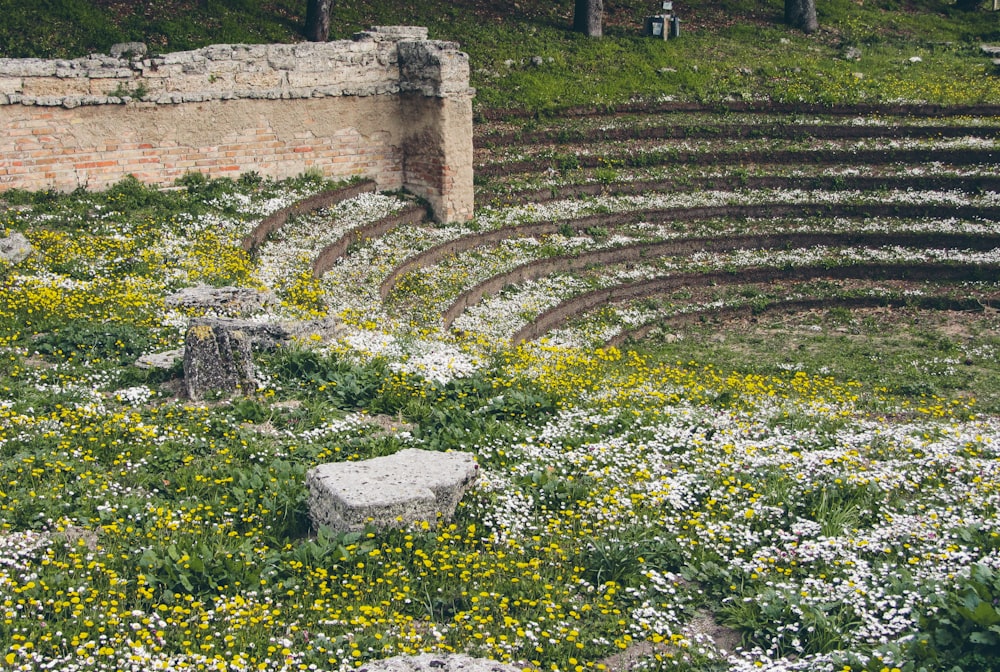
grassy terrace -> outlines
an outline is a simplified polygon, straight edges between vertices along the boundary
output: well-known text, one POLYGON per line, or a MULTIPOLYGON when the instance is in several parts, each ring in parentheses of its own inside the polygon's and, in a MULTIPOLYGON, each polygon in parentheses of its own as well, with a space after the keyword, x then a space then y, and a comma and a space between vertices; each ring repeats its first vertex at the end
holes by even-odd
MULTIPOLYGON (((334 24, 339 37, 372 24, 418 23, 470 50, 476 87, 477 217, 466 225, 407 224, 366 240, 351 232, 404 210, 406 195, 367 193, 290 221, 248 256, 239 243, 267 214, 332 186, 308 174, 291 181, 184 179, 177 190, 159 192, 127 179, 103 193, 5 192, 0 203, 0 237, 23 232, 36 252, 17 264, 0 265, 0 670, 351 670, 400 653, 460 651, 546 671, 612 670, 904 672, 996 669, 1000 644, 1000 366, 999 82, 977 45, 1000 40, 999 12, 962 13, 938 3, 820 3, 820 35, 797 36, 778 25, 779 4, 685 3, 682 41, 655 44, 634 35, 646 4, 608 2, 607 39, 591 42, 565 32, 572 3, 340 3, 334 24), (309 529, 303 473, 317 463, 385 455, 409 447, 472 452, 483 474, 450 522, 344 535, 309 529), (176 291, 199 284, 259 288, 274 300, 246 316, 265 321, 333 317, 338 334, 254 355, 262 387, 252 395, 193 403, 180 396, 182 370, 138 369, 137 358, 180 346, 188 320, 202 312, 167 300, 176 291), (348 236, 352 244, 320 278, 311 269, 319 250, 348 236)), ((74 56, 127 39, 144 39, 161 52, 219 42, 294 40, 305 9, 300 2, 53 3, 55 33, 42 29, 35 3, 14 1, 0 19, 4 55, 74 56)))
MULTIPOLYGON (((434 39, 457 40, 471 56, 477 109, 513 108, 547 111, 576 106, 599 108, 635 101, 778 101, 822 104, 925 101, 930 103, 965 104, 998 101, 1000 88, 989 59, 979 52, 980 43, 1000 41, 1000 14, 987 11, 961 12, 944 0, 857 2, 842 0, 818 3, 820 33, 806 37, 781 26, 782 3, 745 0, 693 0, 677 4, 683 40, 660 42, 640 37, 642 23, 661 3, 648 0, 607 1, 604 40, 590 40, 565 30, 571 22, 573 2, 485 2, 481 0, 418 0, 409 3, 361 0, 334 4, 331 38, 345 38, 372 25, 426 25, 434 39)), ((42 22, 36 0, 9 0, 0 21, 0 57, 78 57, 93 51, 105 53, 114 42, 145 41, 154 53, 189 49, 215 43, 287 42, 301 40, 306 0, 170 0, 143 4, 113 0, 60 0, 46 4, 42 22)))

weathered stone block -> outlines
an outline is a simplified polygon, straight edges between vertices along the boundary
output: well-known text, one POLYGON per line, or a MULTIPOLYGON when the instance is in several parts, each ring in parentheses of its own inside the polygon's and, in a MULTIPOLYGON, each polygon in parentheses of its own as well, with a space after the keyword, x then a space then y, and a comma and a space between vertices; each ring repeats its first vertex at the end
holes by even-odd
POLYGON ((33 247, 25 236, 18 232, 14 232, 9 236, 4 238, 0 238, 0 261, 13 264, 19 263, 30 256, 34 251, 33 247))
POLYGON ((112 45, 109 52, 112 58, 118 59, 143 58, 148 52, 148 48, 146 44, 141 42, 126 42, 112 45))
POLYGON ((234 315, 245 315, 255 312, 276 301, 272 293, 254 288, 232 286, 220 287, 211 287, 204 284, 185 288, 166 297, 165 304, 170 307, 199 308, 215 311, 219 313, 234 315))
POLYGON ((302 88, 332 85, 342 79, 338 73, 324 72, 309 72, 289 71, 287 74, 288 85, 293 88, 302 88))
POLYGON ((276 89, 288 84, 283 74, 275 72, 240 72, 235 75, 234 80, 234 84, 238 87, 243 87, 259 89, 276 89))
POLYGON ((205 47, 201 50, 205 57, 209 60, 217 61, 222 60, 231 60, 233 57, 233 46, 226 44, 221 44, 217 45, 212 45, 205 47))
POLYGON ((467 453, 445 453, 416 449, 405 449, 393 455, 363 461, 321 464, 307 472, 306 483, 309 490, 309 510, 314 525, 340 531, 361 530, 368 524, 384 529, 422 521, 433 522, 439 517, 450 519, 462 496, 478 475, 478 467, 473 456, 467 453))
POLYGON ((90 93, 89 78, 76 78, 70 79, 64 78, 53 77, 49 78, 25 78, 22 89, 23 95, 41 97, 76 95, 85 95, 90 93))
POLYGON ((34 59, 0 59, 0 74, 9 76, 28 77, 46 77, 55 75, 57 66, 57 62, 52 60, 34 59))
POLYGON ((469 71, 468 54, 458 51, 456 43, 439 41, 404 41, 398 44, 401 77, 401 87, 405 90, 417 91, 426 96, 441 96, 468 93, 469 71))
POLYGON ((8 94, 21 92, 22 88, 22 79, 18 77, 0 77, 0 93, 8 94))
POLYGON ((250 336, 239 330, 204 324, 196 324, 189 327, 185 340, 184 367, 184 381, 188 397, 193 400, 201 400, 208 392, 233 393, 239 391, 246 393, 255 391, 257 386, 251 354, 252 349, 250 336))
POLYGON ((201 56, 194 51, 184 51, 182 52, 174 52, 165 54, 157 58, 163 65, 184 64, 193 62, 201 56))

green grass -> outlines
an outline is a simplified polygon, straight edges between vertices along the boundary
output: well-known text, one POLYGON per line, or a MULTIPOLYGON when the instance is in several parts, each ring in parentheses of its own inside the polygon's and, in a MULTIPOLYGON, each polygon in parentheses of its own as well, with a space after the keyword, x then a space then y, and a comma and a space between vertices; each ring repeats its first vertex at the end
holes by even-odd
MULTIPOLYGON (((592 40, 570 31, 573 2, 521 2, 516 9, 483 0, 424 0, 406 5, 379 0, 335 4, 330 39, 344 39, 372 25, 427 25, 432 38, 458 41, 471 58, 478 108, 526 108, 542 112, 580 105, 610 106, 637 99, 673 99, 703 101, 764 98, 827 103, 922 101, 934 103, 1000 102, 1000 79, 978 48, 980 43, 1000 40, 1000 12, 962 12, 941 1, 859 3, 843 0, 819 3, 820 33, 809 37, 781 25, 781 3, 691 1, 677 7, 682 21, 682 39, 664 42, 641 37, 641 25, 655 3, 631 0, 607 4, 604 39, 592 40), (845 60, 847 48, 861 49, 860 59, 845 60), (536 55, 544 59, 541 65, 531 64, 536 55)), ((0 57, 78 57, 93 52, 106 52, 114 42, 145 41, 153 53, 190 49, 214 43, 292 42, 302 40, 306 0, 174 0, 145 7, 111 1, 51 0, 40 9, 36 0, 11 0, 0 19, 0 57)))
MULTIPOLYGON (((938 661, 964 661, 978 669, 996 653, 991 634, 998 582, 990 564, 966 566, 1000 546, 995 520, 997 372, 996 312, 965 314, 895 311, 893 317, 837 307, 788 317, 762 313, 754 323, 688 330, 672 344, 648 340, 641 352, 531 345, 483 353, 487 366, 443 382, 400 367, 410 354, 363 358, 348 347, 323 353, 286 347, 254 356, 266 385, 254 396, 194 404, 177 397, 181 367, 152 374, 129 365, 138 353, 178 345, 177 315, 162 306, 174 283, 230 282, 254 287, 274 263, 296 265, 290 254, 248 260, 237 247, 256 209, 237 194, 262 202, 283 191, 315 191, 315 181, 203 180, 188 175, 180 190, 161 193, 127 178, 104 193, 10 193, 3 227, 28 234, 38 252, 0 277, 0 553, 0 597, 8 623, 0 631, 0 657, 9 669, 192 669, 221 661, 232 669, 354 669, 389 655, 459 651, 541 670, 621 670, 602 662, 640 642, 664 656, 644 669, 708 671, 731 669, 710 644, 687 645, 681 635, 699 612, 758 652, 743 654, 740 669, 780 658, 854 670, 949 669, 938 661), (304 474, 317 463, 384 456, 410 446, 474 453, 483 474, 449 523, 336 533, 309 525, 304 474), (889 609, 904 608, 913 616, 879 642, 871 630, 889 609)), ((358 313, 374 324, 382 309, 374 302, 358 313)), ((412 289, 417 306, 434 284, 412 289)), ((398 331, 403 346, 425 337, 398 331)))
POLYGON ((757 374, 778 375, 790 371, 801 371, 813 376, 829 376, 841 381, 858 381, 866 388, 906 399, 914 408, 926 405, 934 398, 975 398, 978 411, 990 414, 1000 412, 1000 373, 995 365, 996 352, 1000 345, 998 317, 993 309, 977 314, 948 311, 912 311, 904 309, 851 310, 835 308, 791 315, 764 314, 747 323, 716 325, 711 319, 704 325, 676 328, 669 339, 659 339, 646 345, 650 354, 655 351, 666 361, 710 361, 720 368, 757 374))

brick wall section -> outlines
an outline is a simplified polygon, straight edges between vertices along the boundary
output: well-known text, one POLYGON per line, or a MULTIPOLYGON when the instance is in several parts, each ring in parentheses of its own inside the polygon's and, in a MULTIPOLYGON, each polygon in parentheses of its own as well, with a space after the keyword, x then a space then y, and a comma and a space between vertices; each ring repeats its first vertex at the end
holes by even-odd
POLYGON ((168 185, 188 171, 233 177, 251 170, 278 180, 317 168, 330 178, 369 177, 383 190, 407 189, 426 199, 440 221, 465 221, 473 214, 472 157, 472 117, 468 59, 454 43, 427 40, 424 27, 377 27, 344 41, 287 45, 219 45, 152 58, 96 56, 73 60, 0 59, 0 189, 103 189, 131 173, 146 183, 168 185))

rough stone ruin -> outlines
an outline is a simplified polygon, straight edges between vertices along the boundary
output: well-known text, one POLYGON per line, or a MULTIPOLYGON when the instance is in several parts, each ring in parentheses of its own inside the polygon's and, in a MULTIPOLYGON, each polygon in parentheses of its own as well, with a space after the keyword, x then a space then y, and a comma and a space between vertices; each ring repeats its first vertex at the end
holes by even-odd
MULTIPOLYGON (((134 364, 141 368, 172 368, 178 360, 183 361, 185 391, 189 399, 200 400, 210 393, 225 395, 236 393, 253 394, 258 387, 252 359, 253 350, 270 351, 277 347, 297 343, 327 343, 340 336, 343 326, 338 319, 331 317, 308 320, 273 322, 260 321, 248 317, 276 301, 272 293, 253 288, 232 286, 218 287, 200 285, 182 289, 166 297, 165 304, 170 308, 196 309, 210 316, 190 320, 183 348, 143 355, 134 364)), ((0 251, 4 242, 0 238, 0 251)))
POLYGON ((320 43, 256 45, 227 44, 149 57, 143 44, 118 44, 111 55, 93 55, 72 60, 0 59, 0 191, 11 188, 69 190, 106 188, 130 173, 146 183, 168 185, 192 170, 214 177, 252 172, 278 180, 316 169, 333 179, 367 176, 382 190, 406 189, 427 200, 439 221, 465 221, 473 214, 472 153, 472 113, 468 58, 455 43, 429 40, 426 27, 373 27, 349 40, 320 43))
POLYGON ((236 393, 253 394, 259 388, 252 357, 253 350, 271 350, 281 345, 317 339, 321 342, 329 342, 340 333, 342 325, 334 318, 289 322, 273 323, 226 317, 207 317, 192 320, 187 330, 183 349, 146 356, 135 364, 145 368, 170 368, 177 359, 183 359, 185 392, 190 400, 200 400, 210 393, 225 395, 236 393))
POLYGON ((0 262, 11 264, 19 263, 33 254, 34 248, 23 234, 19 232, 14 232, 6 237, 0 238, 0 262))
POLYGON ((201 400, 210 391, 225 393, 237 392, 251 393, 257 390, 257 381, 252 360, 252 343, 250 335, 244 330, 219 324, 201 323, 190 326, 185 337, 184 364, 184 379, 187 396, 193 400, 201 400))

